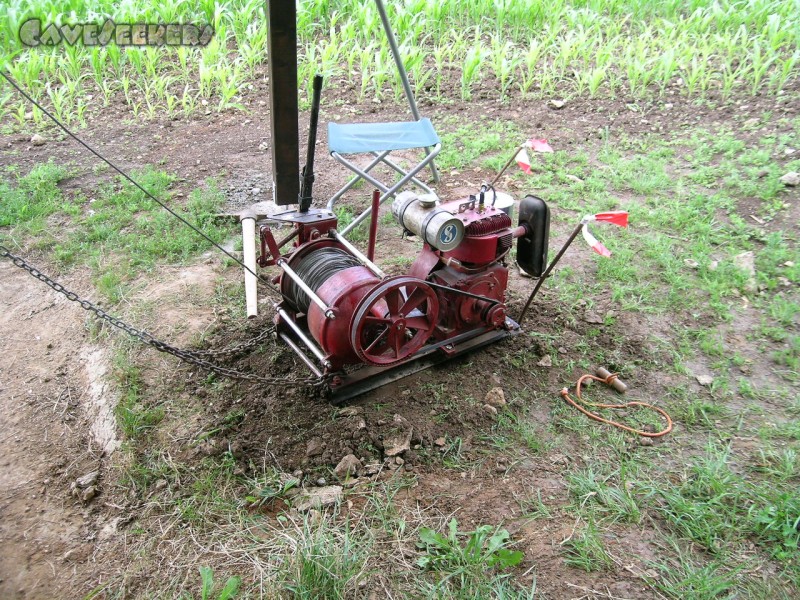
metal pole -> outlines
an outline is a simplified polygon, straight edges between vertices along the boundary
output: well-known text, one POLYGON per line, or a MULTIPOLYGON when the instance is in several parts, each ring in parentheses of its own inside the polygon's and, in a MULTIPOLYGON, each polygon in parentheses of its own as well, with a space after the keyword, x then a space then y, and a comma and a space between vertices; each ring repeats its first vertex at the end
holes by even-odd
POLYGON ((306 345, 325 367, 330 367, 331 365, 320 348, 317 347, 305 334, 302 330, 286 312, 286 311, 278 307, 277 312, 283 320, 298 336, 302 342, 306 345))
POLYGON ((277 260, 277 265, 300 287, 302 291, 306 293, 312 301, 320 307, 327 318, 334 319, 335 315, 332 309, 325 304, 319 297, 297 274, 288 264, 286 260, 282 258, 277 260))
POLYGON ((356 258, 367 268, 378 277, 382 279, 386 277, 385 273, 370 260, 365 256, 337 231, 335 229, 331 229, 329 233, 333 237, 340 243, 356 258))
POLYGON ((317 377, 323 377, 322 373, 301 350, 293 340, 284 333, 280 333, 279 336, 298 356, 317 377))
POLYGON ((547 268, 545 272, 541 275, 521 312, 517 323, 521 325, 521 324, 528 309, 531 303, 541 286, 552 270, 559 261, 580 232, 584 224, 583 219, 573 231, 554 259, 547 268))
MULTIPOLYGON (((413 92, 410 85, 404 65, 400 56, 399 51, 395 37, 388 19, 383 0, 375 0, 376 6, 380 16, 401 80, 410 109, 415 120, 419 121, 421 117, 418 110, 413 92)), ((429 165, 434 180, 437 184, 440 180, 437 168, 432 160, 429 165)), ((425 149, 427 156, 433 151, 429 147, 425 149)))
POLYGON ((372 196, 372 212, 370 221, 368 247, 367 252, 367 257, 370 261, 374 260, 377 232, 381 193, 379 189, 374 189, 372 196))

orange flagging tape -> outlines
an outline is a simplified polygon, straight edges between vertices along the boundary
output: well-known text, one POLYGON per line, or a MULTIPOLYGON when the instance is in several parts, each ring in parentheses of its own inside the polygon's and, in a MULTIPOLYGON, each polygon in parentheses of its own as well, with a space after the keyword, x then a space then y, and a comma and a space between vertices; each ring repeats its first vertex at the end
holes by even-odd
POLYGON ((604 383, 611 386, 618 374, 610 374, 606 379, 587 374, 579 379, 576 385, 576 391, 577 401, 570 396, 567 388, 561 389, 561 395, 565 401, 593 420, 613 426, 644 437, 657 438, 672 432, 673 423, 669 414, 663 410, 650 404, 636 401, 618 404, 590 403, 581 398, 581 385, 588 379, 604 383), (662 430, 656 433, 639 430, 613 420, 604 418, 585 407, 591 407, 601 409, 623 409, 631 407, 641 407, 648 408, 660 414, 668 425, 662 430))

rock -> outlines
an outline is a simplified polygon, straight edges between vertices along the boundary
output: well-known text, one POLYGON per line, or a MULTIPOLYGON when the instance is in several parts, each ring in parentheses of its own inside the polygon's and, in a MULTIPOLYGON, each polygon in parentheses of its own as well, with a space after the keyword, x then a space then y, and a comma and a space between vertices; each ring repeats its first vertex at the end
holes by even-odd
POLYGON ((160 479, 156 481, 155 486, 154 486, 156 491, 159 491, 165 489, 168 485, 168 481, 164 479, 160 479))
POLYGON ((792 187, 800 185, 800 175, 796 172, 788 172, 779 179, 781 183, 787 186, 792 186, 792 187))
POLYGON ((363 409, 360 407, 352 406, 350 407, 345 407, 338 411, 337 416, 340 417, 345 417, 345 418, 358 416, 363 413, 363 409))
POLYGON ((543 357, 539 362, 538 360, 537 366, 546 367, 551 367, 553 363, 552 362, 552 357, 548 354, 543 357))
POLYGON ((375 475, 380 472, 382 466, 380 463, 372 462, 373 463, 366 464, 363 468, 363 475, 370 476, 375 475))
POLYGON ((31 137, 30 142, 35 146, 41 146, 45 145, 46 141, 46 139, 42 136, 38 134, 35 134, 31 137))
POLYGON ((485 402, 493 407, 498 408, 505 406, 507 403, 505 399, 503 389, 498 387, 490 389, 485 398, 485 402))
POLYGON ((318 456, 322 454, 324 450, 324 444, 321 439, 317 438, 313 438, 307 442, 306 457, 311 457, 318 456))
POLYGON ((591 310, 587 310, 584 315, 584 319, 587 323, 594 324, 602 324, 604 321, 603 317, 591 310))
POLYGON ((558 110, 564 107, 566 103, 564 100, 557 100, 553 99, 548 102, 548 105, 550 108, 558 110))
POLYGON ((708 270, 714 272, 712 271, 716 271, 720 263, 716 260, 711 260, 708 266, 708 270))
POLYGON ((434 440, 434 445, 438 446, 439 447, 444 447, 446 443, 446 438, 442 436, 443 437, 439 437, 434 440))
POLYGON ((303 494, 299 495, 294 503, 294 507, 299 511, 308 511, 325 507, 338 503, 342 499, 343 493, 343 486, 333 485, 306 490, 303 494))
POLYGON ((348 454, 341 459, 334 469, 334 472, 339 479, 344 479, 351 475, 357 474, 363 467, 361 462, 354 454, 348 454))
POLYGON ((501 464, 497 464, 495 468, 495 471, 498 473, 505 473, 506 469, 507 469, 506 465, 501 464))
POLYGON ((396 413, 393 418, 393 433, 385 437, 383 441, 385 456, 392 457, 400 454, 410 449, 411 440, 413 432, 413 428, 404 417, 396 413))
POLYGON ((261 188, 257 187, 255 187, 251 189, 251 194, 254 195, 259 195, 261 192, 261 188))
POLYGON ((558 347, 557 351, 561 354, 567 354, 567 349, 564 347, 558 347))
POLYGON ((568 465, 569 461, 568 457, 563 454, 555 454, 549 458, 554 465, 559 465, 564 466, 568 465))
POLYGON ((325 478, 321 477, 316 480, 316 485, 320 487, 322 487, 326 486, 327 482, 325 478))
POLYGON ((485 411, 492 415, 497 415, 498 413, 498 409, 493 406, 489 404, 484 404, 483 407, 484 411, 485 411))
POLYGON ((702 386, 707 387, 711 386, 714 380, 713 376, 705 375, 696 375, 695 377, 698 383, 702 386))
POLYGON ((81 496, 81 500, 83 503, 87 503, 91 501, 96 495, 97 491, 94 486, 90 486, 84 490, 81 496))
POLYGON ((394 461, 396 465, 400 466, 404 465, 405 462, 403 458, 399 456, 397 456, 394 461))
POLYGON ((755 276, 754 255, 753 251, 746 251, 734 257, 733 261, 736 267, 743 271, 750 276, 755 276))
POLYGON ((99 476, 99 471, 93 471, 88 473, 83 476, 76 479, 75 483, 79 488, 83 489, 88 488, 96 483, 99 476))
POLYGON ((698 269, 699 265, 698 261, 688 258, 683 260, 685 261, 684 262, 689 268, 694 269, 698 269))
POLYGON ((753 251, 746 251, 734 257, 733 262, 736 267, 748 276, 748 280, 744 287, 744 291, 749 292, 755 292, 757 287, 755 277, 755 257, 753 251))
POLYGON ((640 437, 639 440, 639 445, 644 446, 653 446, 654 442, 653 438, 649 437, 640 437))

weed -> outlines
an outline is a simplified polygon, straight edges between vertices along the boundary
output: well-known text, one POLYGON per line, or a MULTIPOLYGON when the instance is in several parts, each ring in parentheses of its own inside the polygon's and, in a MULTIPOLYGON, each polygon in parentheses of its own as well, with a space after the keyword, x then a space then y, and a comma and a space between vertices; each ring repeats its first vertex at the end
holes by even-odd
POLYGON ((565 555, 565 563, 570 566, 582 569, 588 572, 609 568, 614 563, 606 550, 595 524, 590 522, 581 532, 575 533, 562 543, 565 555))
POLYGON ((420 540, 416 546, 425 553, 416 561, 417 565, 426 570, 435 572, 440 579, 435 585, 437 595, 447 590, 471 590, 470 595, 486 587, 486 569, 501 571, 507 570, 519 564, 523 558, 523 552, 509 549, 510 535, 506 530, 484 525, 471 532, 458 532, 458 522, 454 518, 449 521, 447 536, 428 528, 421 528, 419 535, 420 540))

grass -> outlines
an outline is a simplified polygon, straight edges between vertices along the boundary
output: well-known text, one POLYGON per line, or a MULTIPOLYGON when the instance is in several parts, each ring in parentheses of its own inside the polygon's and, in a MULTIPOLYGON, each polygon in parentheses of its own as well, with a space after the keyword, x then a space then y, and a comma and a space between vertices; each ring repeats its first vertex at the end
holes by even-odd
MULTIPOLYGON (((417 0, 386 7, 411 79, 419 95, 432 95, 437 101, 470 100, 478 93, 503 100, 573 96, 646 98, 674 91, 693 98, 720 97, 724 102, 743 95, 779 92, 797 76, 800 60, 796 11, 791 3, 774 0, 756 0, 743 9, 733 0, 687 7, 677 0, 656 4, 646 0, 618 0, 600 5, 566 0, 474 1, 467 7, 457 0, 417 0)), ((34 3, 12 0, 0 7, 0 30, 4 31, 0 62, 25 87, 68 123, 86 124, 86 118, 122 96, 135 118, 190 114, 201 108, 250 110, 246 91, 266 63, 267 27, 263 2, 236 0, 223 4, 171 0, 154 5, 141 0, 120 6, 108 0, 72 0, 69 5, 55 7, 43 0, 34 3), (47 22, 101 21, 98 15, 109 15, 116 23, 183 22, 212 25, 216 33, 207 46, 171 48, 67 45, 25 48, 18 39, 19 26, 33 15, 47 22)), ((297 84, 309 96, 313 73, 320 72, 330 80, 341 79, 360 90, 358 98, 403 100, 402 91, 375 8, 352 0, 305 0, 298 5, 298 34, 301 50, 297 84)), ((0 98, 0 120, 18 126, 43 124, 43 115, 37 110, 28 118, 29 108, 6 90, 0 98)))
MULTIPOLYGON (((66 194, 60 186, 72 174, 65 168, 49 162, 34 167, 27 174, 18 174, 11 168, 9 180, 0 182, 0 191, 6 200, 0 207, 0 240, 28 245, 34 250, 48 255, 58 266, 65 268, 88 266, 91 270, 93 282, 102 295, 113 304, 119 303, 126 295, 128 286, 138 275, 152 270, 158 264, 171 263, 184 264, 211 244, 178 221, 133 186, 120 178, 107 181, 95 189, 93 197, 86 197, 82 192, 66 194)), ((179 211, 191 222, 217 243, 223 242, 234 230, 230 225, 214 218, 225 198, 215 181, 210 179, 204 187, 194 189, 179 211)), ((137 181, 162 201, 172 204, 170 188, 176 177, 163 171, 148 168, 132 174, 137 181)))

